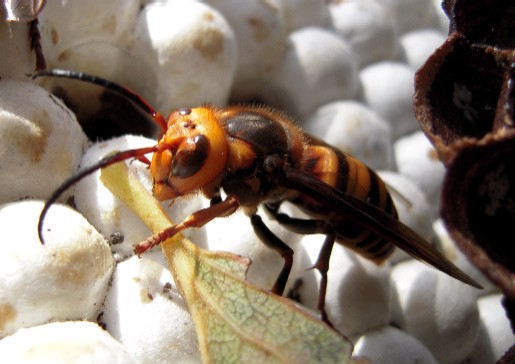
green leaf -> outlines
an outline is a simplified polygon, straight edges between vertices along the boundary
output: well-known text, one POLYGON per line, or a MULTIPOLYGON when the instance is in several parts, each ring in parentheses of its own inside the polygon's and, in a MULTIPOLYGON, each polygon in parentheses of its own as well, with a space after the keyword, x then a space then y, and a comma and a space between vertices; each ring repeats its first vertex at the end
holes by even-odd
MULTIPOLYGON (((251 260, 230 253, 222 252, 211 252, 200 248, 179 234, 163 243, 162 248, 172 272, 176 283, 187 303, 195 325, 203 361, 209 363, 348 363, 352 352, 352 343, 321 321, 297 306, 293 302, 252 285, 245 281, 246 272, 251 260)), ((172 224, 158 203, 129 171, 124 163, 119 163, 102 170, 101 177, 102 181, 110 191, 127 204, 145 223, 154 232, 159 232, 172 224)))

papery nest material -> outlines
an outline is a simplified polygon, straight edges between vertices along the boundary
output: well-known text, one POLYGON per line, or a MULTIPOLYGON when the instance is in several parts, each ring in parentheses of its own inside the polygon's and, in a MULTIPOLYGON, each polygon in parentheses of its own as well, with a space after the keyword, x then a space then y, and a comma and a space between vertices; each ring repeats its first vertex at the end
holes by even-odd
POLYGON ((514 327, 514 312, 510 312, 510 302, 515 301, 515 241, 512 229, 515 224, 515 142, 514 114, 515 48, 513 37, 515 18, 515 5, 509 1, 494 0, 480 1, 455 1, 444 1, 443 6, 451 20, 449 37, 443 45, 437 49, 416 74, 414 104, 415 112, 421 128, 434 145, 447 170, 443 185, 441 215, 451 235, 470 260, 488 276, 505 294, 505 307, 514 327))

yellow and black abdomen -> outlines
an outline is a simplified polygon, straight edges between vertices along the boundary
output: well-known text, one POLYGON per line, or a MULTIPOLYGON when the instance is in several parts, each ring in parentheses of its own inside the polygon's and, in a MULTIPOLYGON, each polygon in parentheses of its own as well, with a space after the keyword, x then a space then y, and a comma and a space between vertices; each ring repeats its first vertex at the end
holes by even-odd
MULTIPOLYGON (((321 144, 310 146, 306 168, 306 172, 339 191, 368 203, 380 209, 397 218, 397 212, 384 183, 376 173, 357 159, 330 146, 321 144)), ((301 196, 299 201, 304 209, 331 223, 336 233, 336 241, 357 252, 364 257, 379 263, 388 257, 394 251, 394 245, 381 237, 353 222, 337 211, 328 209, 306 196, 301 196)))

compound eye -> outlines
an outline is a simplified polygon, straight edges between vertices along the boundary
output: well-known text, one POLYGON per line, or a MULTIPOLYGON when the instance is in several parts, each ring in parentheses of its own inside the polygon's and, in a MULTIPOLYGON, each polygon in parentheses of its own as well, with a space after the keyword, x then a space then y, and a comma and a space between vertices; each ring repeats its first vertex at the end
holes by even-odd
POLYGON ((171 176, 177 178, 186 178, 191 176, 198 172, 202 167, 207 156, 209 143, 206 137, 202 134, 195 136, 193 140, 194 148, 190 148, 178 151, 172 161, 171 176))

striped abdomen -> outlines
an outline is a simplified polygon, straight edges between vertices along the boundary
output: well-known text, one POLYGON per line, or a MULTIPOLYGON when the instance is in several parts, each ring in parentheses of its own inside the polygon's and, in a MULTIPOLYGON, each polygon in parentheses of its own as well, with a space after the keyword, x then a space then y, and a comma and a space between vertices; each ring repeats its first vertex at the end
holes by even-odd
MULTIPOLYGON (((327 145, 312 145, 309 149, 308 163, 306 171, 337 190, 373 205, 397 218, 397 213, 390 195, 386 189, 385 184, 375 172, 355 158, 327 145)), ((347 219, 336 211, 328 209, 306 196, 302 196, 295 202, 304 208, 307 212, 316 216, 323 220, 330 222, 333 226, 337 235, 335 240, 365 257, 379 263, 388 257, 394 251, 394 245, 366 229, 347 219)))

